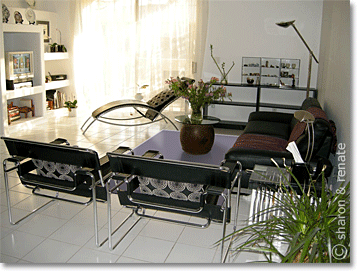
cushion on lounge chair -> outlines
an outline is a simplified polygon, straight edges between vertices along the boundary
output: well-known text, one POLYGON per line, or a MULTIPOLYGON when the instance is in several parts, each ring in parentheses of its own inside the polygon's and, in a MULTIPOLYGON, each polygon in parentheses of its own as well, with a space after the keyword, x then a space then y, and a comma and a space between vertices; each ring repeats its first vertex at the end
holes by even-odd
POLYGON ((178 98, 175 94, 173 90, 168 89, 161 92, 148 101, 147 100, 147 104, 155 109, 155 111, 148 109, 145 115, 147 118, 153 121, 158 115, 158 112, 161 112, 165 107, 178 98))

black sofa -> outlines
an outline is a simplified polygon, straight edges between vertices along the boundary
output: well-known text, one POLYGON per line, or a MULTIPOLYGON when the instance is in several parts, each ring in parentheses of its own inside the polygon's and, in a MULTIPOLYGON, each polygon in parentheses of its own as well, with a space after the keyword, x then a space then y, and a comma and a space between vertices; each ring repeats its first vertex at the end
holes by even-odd
MULTIPOLYGON (((305 123, 300 123, 294 116, 294 114, 275 112, 263 112, 252 112, 249 117, 248 123, 245 128, 243 134, 239 136, 233 147, 226 153, 225 158, 228 161, 240 161, 244 170, 254 168, 255 164, 274 166, 271 157, 281 166, 285 163, 289 166, 294 163, 292 154, 286 148, 289 142, 295 141, 302 157, 304 160, 308 146, 308 137, 305 123)), ((314 169, 318 163, 322 164, 322 160, 330 165, 328 158, 330 153, 335 153, 336 146, 335 127, 334 122, 328 119, 325 112, 322 109, 316 98, 308 98, 304 100, 300 109, 312 113, 315 118, 314 125, 314 147, 311 164, 314 169)), ((250 171, 243 171, 242 184, 242 188, 247 188, 250 175, 250 171)), ((332 166, 327 168, 325 175, 330 175, 332 166)))

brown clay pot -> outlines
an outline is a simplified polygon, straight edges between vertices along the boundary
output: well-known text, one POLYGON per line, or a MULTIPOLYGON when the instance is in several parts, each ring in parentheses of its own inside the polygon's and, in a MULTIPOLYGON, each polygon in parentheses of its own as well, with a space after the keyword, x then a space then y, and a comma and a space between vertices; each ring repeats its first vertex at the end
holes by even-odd
POLYGON ((191 154, 196 155, 200 155, 208 153, 211 149, 213 145, 215 136, 214 129, 212 125, 204 125, 184 124, 181 129, 180 134, 180 140, 182 148, 185 152, 191 154))

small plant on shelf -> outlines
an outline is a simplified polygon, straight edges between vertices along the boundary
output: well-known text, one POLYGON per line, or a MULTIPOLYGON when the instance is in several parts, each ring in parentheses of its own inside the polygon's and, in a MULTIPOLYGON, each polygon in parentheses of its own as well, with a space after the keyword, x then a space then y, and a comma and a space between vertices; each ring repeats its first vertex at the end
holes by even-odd
POLYGON ((77 108, 77 100, 73 100, 75 101, 67 101, 65 102, 65 106, 69 111, 70 113, 72 109, 77 108))

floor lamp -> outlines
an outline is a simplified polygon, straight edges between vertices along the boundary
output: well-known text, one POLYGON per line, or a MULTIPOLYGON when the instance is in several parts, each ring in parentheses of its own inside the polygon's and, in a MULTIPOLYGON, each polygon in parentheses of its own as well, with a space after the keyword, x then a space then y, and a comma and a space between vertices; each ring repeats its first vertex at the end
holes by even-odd
POLYGON ((312 56, 318 65, 319 62, 313 52, 308 45, 298 30, 294 24, 295 20, 292 21, 276 23, 278 26, 282 27, 287 28, 290 26, 292 26, 295 30, 298 35, 301 39, 308 50, 309 52, 309 63, 308 74, 307 85, 306 98, 310 97, 309 96, 310 86, 311 75, 312 61, 312 56))
POLYGON ((299 110, 294 113, 294 117, 300 122, 302 122, 306 123, 306 127, 308 134, 308 142, 307 151, 305 159, 306 162, 310 162, 310 161, 312 157, 314 146, 314 125, 315 118, 310 112, 303 110, 299 110))

